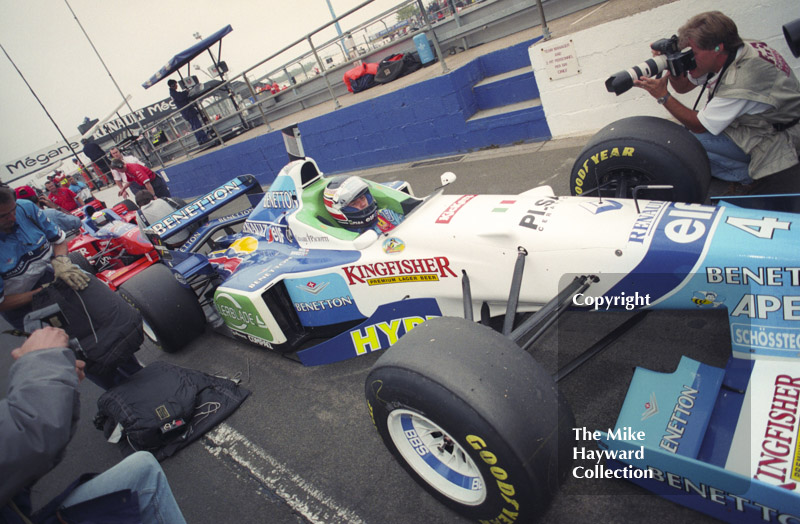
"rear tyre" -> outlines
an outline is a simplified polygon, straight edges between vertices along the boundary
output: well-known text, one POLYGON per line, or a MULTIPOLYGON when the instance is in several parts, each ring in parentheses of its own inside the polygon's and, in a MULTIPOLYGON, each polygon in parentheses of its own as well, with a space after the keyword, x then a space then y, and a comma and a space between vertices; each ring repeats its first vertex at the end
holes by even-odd
POLYGON ((570 431, 575 422, 569 406, 561 399, 551 378, 532 357, 507 338, 485 327, 462 319, 442 317, 425 322, 403 337, 378 360, 368 375, 365 388, 368 407, 374 423, 385 445, 411 476, 434 497, 458 513, 473 520, 498 521, 515 516, 515 522, 527 522, 538 518, 550 504, 571 463, 570 431))
POLYGON ((201 307, 193 291, 184 287, 179 284, 168 267, 160 264, 154 264, 121 285, 118 291, 123 298, 142 314, 145 335, 156 345, 166 352, 176 352, 205 331, 205 317, 201 307))
POLYGON ((710 170, 708 156, 700 142, 687 130, 678 124, 664 119, 646 116, 637 116, 619 120, 601 129, 586 145, 573 165, 570 177, 570 190, 572 195, 597 196, 599 183, 599 194, 604 197, 631 198, 633 187, 644 185, 673 185, 673 190, 651 190, 639 192, 638 197, 652 199, 681 202, 704 203, 710 183, 710 170))

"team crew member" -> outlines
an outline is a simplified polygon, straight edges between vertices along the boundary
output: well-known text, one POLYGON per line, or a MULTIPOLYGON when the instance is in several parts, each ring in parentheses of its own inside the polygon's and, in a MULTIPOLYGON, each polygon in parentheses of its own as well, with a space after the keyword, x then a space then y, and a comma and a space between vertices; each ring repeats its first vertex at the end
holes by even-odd
POLYGON ((84 201, 72 191, 65 187, 57 187, 54 181, 48 180, 45 184, 45 188, 48 193, 47 196, 52 202, 65 211, 70 212, 84 205, 84 201))
POLYGON ((122 193, 118 196, 127 197, 122 188, 123 184, 126 179, 124 171, 124 167, 121 169, 115 169, 113 166, 113 160, 118 160, 122 162, 123 166, 126 164, 136 164, 144 166, 144 163, 136 157, 132 155, 123 155, 117 147, 114 147, 109 150, 109 155, 111 156, 110 169, 114 181, 122 193))
POLYGON ((380 234, 389 232, 403 221, 404 215, 393 211, 387 208, 378 210, 378 205, 371 193, 368 185, 361 177, 351 176, 334 178, 325 189, 323 196, 325 206, 332 218, 347 229, 361 231, 371 228, 380 234))
POLYGON ((32 202, 22 199, 17 201, 13 190, 7 187, 0 187, 0 250, 4 254, 0 259, 0 313, 15 327, 21 329, 24 315, 28 313, 33 296, 41 290, 43 285, 50 282, 55 278, 61 279, 72 288, 78 290, 84 289, 89 281, 89 277, 69 261, 67 254, 68 248, 64 232, 47 219, 41 210, 32 202))
POLYGON ((22 199, 29 200, 41 208, 45 216, 53 223, 67 234, 73 231, 79 230, 81 226, 81 220, 77 216, 60 211, 56 205, 46 198, 40 198, 30 186, 22 186, 15 189, 16 197, 18 200, 22 199))
POLYGON ((202 128, 204 124, 202 114, 196 105, 192 104, 192 99, 190 95, 187 91, 178 91, 178 82, 173 79, 168 80, 169 93, 177 108, 180 109, 181 116, 188 122, 195 133, 195 137, 198 143, 202 145, 210 139, 202 128))
POLYGON ((145 166, 134 163, 125 163, 116 159, 111 162, 112 169, 124 173, 127 180, 120 189, 119 195, 122 196, 129 186, 134 194, 144 190, 150 192, 153 196, 163 198, 171 196, 168 187, 161 177, 145 166))
POLYGON ((743 41, 733 20, 717 10, 696 15, 678 30, 679 46, 692 48, 697 67, 681 77, 666 76, 660 79, 642 77, 634 83, 649 92, 673 116, 695 134, 708 152, 713 176, 737 184, 730 191, 747 192, 746 186, 752 186, 753 182, 796 165, 800 144, 800 83, 787 63, 779 53, 762 42, 743 41), (702 85, 700 97, 706 92, 707 100, 705 107, 699 111, 686 107, 668 93, 667 81, 676 93, 686 93, 702 85))

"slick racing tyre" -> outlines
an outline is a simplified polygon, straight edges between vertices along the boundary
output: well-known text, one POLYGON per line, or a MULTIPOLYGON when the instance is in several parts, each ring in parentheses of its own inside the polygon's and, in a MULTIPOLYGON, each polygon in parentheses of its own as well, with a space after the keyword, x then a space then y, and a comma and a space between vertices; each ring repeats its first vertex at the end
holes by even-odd
POLYGON ((570 190, 572 195, 597 196, 599 183, 601 197, 632 198, 634 187, 645 185, 672 185, 673 190, 642 190, 636 196, 642 198, 681 202, 704 203, 710 182, 710 170, 708 156, 700 142, 687 130, 678 124, 664 119, 646 116, 635 116, 614 122, 600 130, 586 145, 573 165, 570 177, 570 190))
POLYGON ((154 264, 121 285, 118 292, 143 316, 145 335, 165 352, 176 352, 204 332, 205 326, 205 317, 201 307, 193 291, 183 287, 177 282, 169 268, 161 264, 154 264))
POLYGON ((125 199, 120 202, 128 211, 135 211, 139 209, 137 205, 132 201, 129 199, 125 199))
POLYGON ((507 338, 488 328, 460 318, 441 317, 425 322, 403 337, 378 360, 369 373, 365 385, 367 404, 374 423, 385 445, 411 476, 434 497, 461 515, 474 520, 528 522, 536 519, 544 512, 565 477, 571 462, 570 432, 575 423, 571 410, 559 396, 554 382, 532 357, 507 338))
POLYGON ((84 271, 95 276, 96 272, 96 268, 79 252, 75 251, 76 252, 69 252, 68 257, 72 263, 84 271))

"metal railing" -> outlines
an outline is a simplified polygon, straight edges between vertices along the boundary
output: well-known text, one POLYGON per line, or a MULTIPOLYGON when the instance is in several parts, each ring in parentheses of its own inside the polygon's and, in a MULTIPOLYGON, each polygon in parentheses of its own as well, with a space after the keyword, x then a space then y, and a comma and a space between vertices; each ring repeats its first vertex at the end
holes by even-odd
MULTIPOLYGON (((312 105, 332 100, 336 109, 342 106, 330 78, 332 74, 340 75, 343 68, 356 63, 385 48, 395 47, 411 39, 418 34, 425 34, 435 48, 443 73, 448 71, 445 58, 432 25, 455 19, 455 26, 460 29, 459 9, 452 9, 456 1, 440 0, 431 4, 433 9, 426 9, 421 0, 406 0, 341 34, 330 36, 321 44, 315 44, 313 40, 330 34, 329 28, 371 4, 376 0, 366 0, 353 8, 284 47, 206 93, 192 103, 203 115, 204 125, 193 130, 180 116, 181 108, 145 128, 143 135, 147 143, 144 147, 155 153, 160 163, 162 157, 168 161, 179 153, 189 158, 201 148, 195 137, 201 131, 212 135, 211 143, 223 146, 225 137, 233 131, 242 131, 265 124, 271 131, 269 113, 281 114, 276 108, 299 105, 298 110, 283 114, 289 114, 306 108, 306 104, 312 105), (166 133, 166 144, 154 144, 152 138, 160 132, 166 133), (414 14, 402 20, 398 13, 403 9, 414 14), (272 86, 281 83, 278 92, 272 86), (390 23, 393 16, 396 23, 390 23)), ((460 0, 459 4, 468 8, 483 3, 487 5, 504 0, 460 0)), ((533 7, 537 0, 513 2, 521 9, 533 7)), ((341 76, 335 82, 341 84, 341 76)))

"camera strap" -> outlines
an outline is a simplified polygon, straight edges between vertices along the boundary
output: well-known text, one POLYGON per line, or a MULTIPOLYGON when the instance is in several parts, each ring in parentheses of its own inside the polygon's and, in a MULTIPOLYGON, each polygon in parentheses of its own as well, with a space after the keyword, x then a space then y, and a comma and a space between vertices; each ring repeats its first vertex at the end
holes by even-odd
POLYGON ((709 103, 713 98, 721 82, 723 76, 728 68, 734 61, 738 53, 739 47, 737 47, 729 53, 722 68, 718 74, 710 73, 703 85, 700 93, 692 109, 696 111, 700 100, 708 85, 715 77, 718 78, 713 88, 710 92, 706 103, 709 103))

